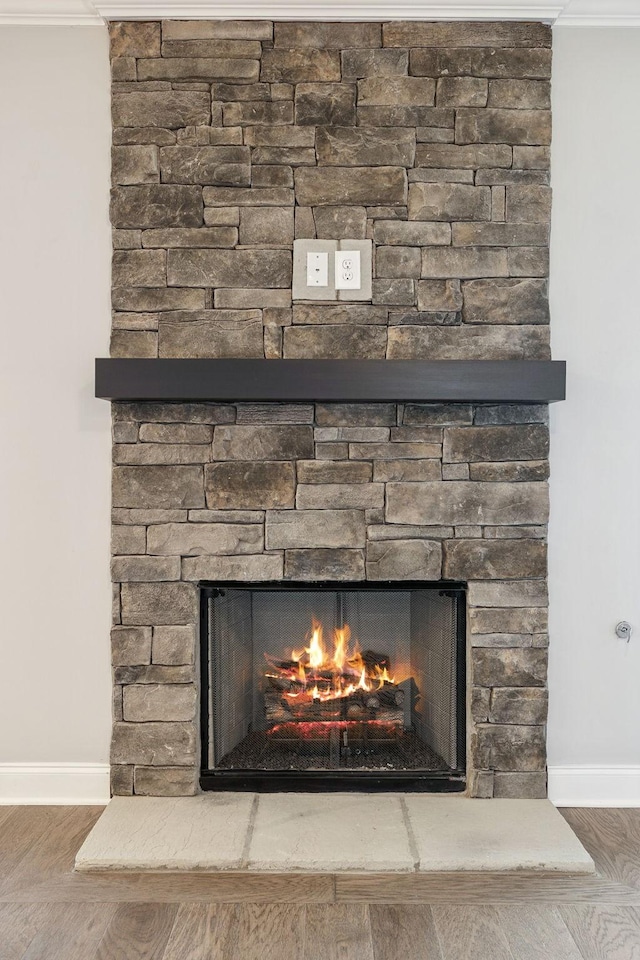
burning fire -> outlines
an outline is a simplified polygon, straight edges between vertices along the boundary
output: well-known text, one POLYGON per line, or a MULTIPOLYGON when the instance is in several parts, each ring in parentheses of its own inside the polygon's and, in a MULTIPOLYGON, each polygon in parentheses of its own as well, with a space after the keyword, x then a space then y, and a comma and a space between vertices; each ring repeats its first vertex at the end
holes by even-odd
POLYGON ((290 660, 277 661, 267 655, 269 670, 266 675, 273 684, 283 691, 284 696, 294 701, 299 699, 323 702, 350 697, 359 691, 374 695, 388 684, 396 684, 395 680, 389 676, 387 658, 369 653, 362 654, 356 642, 351 652, 351 631, 347 625, 333 631, 333 649, 330 653, 323 640, 323 625, 314 621, 307 646, 299 650, 292 650, 290 660))

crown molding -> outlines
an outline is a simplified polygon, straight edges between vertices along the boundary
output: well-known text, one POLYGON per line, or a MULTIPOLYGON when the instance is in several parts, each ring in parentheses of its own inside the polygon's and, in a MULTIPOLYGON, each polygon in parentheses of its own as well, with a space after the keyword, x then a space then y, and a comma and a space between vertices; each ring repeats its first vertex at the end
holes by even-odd
POLYGON ((345 3, 335 0, 276 0, 272 3, 267 0, 220 0, 216 2, 209 0, 0 0, 0 26, 13 24, 32 25, 100 26, 113 19, 215 19, 339 20, 537 20, 568 27, 640 27, 640 0, 540 0, 512 0, 500 3, 493 0, 400 0, 399 4, 390 0, 349 0, 345 3))

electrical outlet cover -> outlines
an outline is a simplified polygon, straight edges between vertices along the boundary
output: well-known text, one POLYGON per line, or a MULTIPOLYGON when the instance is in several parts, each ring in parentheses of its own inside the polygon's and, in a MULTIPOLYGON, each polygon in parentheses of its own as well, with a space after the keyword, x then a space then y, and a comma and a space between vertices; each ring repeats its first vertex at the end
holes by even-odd
POLYGON ((338 247, 337 240, 295 239, 293 246, 293 273, 292 300, 324 301, 329 300, 334 302, 337 298, 335 287, 335 267, 334 254, 338 247), (325 253, 327 257, 328 276, 326 285, 320 286, 314 284, 310 285, 308 281, 308 262, 307 254, 325 253))
POLYGON ((339 249, 335 255, 335 282, 336 290, 350 289, 359 291, 361 286, 361 256, 359 250, 347 250, 339 249))
POLYGON ((360 251, 360 288, 338 289, 336 298, 341 301, 370 301, 372 297, 372 240, 362 240, 344 239, 339 242, 339 250, 344 251, 360 251))

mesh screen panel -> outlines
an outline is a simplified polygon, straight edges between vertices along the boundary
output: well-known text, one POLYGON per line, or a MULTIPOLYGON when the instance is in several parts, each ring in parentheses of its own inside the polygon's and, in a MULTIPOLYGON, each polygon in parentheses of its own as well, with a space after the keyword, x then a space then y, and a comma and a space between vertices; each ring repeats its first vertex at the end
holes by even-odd
POLYGON ((299 771, 307 770, 408 771, 453 771, 463 763, 458 749, 462 717, 458 672, 460 627, 456 595, 437 589, 391 589, 365 586, 347 589, 286 588, 282 589, 230 587, 212 591, 208 600, 209 768, 216 770, 299 771))

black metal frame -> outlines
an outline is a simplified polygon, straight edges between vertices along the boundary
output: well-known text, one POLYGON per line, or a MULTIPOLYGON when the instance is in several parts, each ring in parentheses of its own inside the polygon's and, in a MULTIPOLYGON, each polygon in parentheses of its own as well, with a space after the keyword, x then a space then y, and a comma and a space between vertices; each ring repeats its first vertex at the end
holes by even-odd
POLYGON ((289 590, 417 590, 439 590, 455 596, 457 611, 456 659, 457 685, 456 715, 457 719, 457 756, 466 759, 466 583, 450 581, 380 581, 332 582, 265 581, 261 582, 231 581, 220 582, 200 581, 200 702, 201 756, 200 785, 203 790, 217 790, 269 792, 329 792, 346 791, 369 792, 397 791, 414 792, 463 792, 466 786, 466 767, 448 771, 391 771, 387 773, 373 773, 366 771, 303 771, 217 770, 208 768, 209 750, 209 708, 210 700, 208 603, 215 592, 230 589, 260 591, 289 590))

